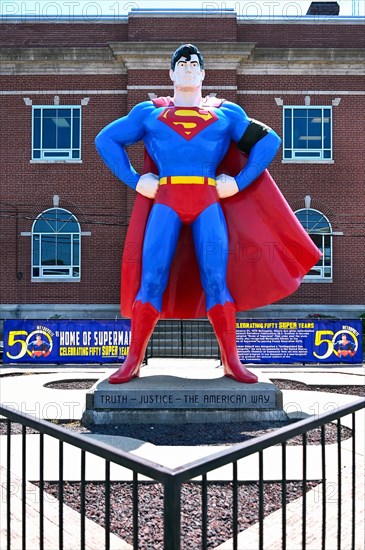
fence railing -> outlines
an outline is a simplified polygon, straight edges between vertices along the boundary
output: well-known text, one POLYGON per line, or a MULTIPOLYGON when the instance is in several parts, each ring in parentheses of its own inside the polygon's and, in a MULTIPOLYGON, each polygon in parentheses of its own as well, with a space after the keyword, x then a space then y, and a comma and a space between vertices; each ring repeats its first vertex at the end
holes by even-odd
POLYGON ((220 358, 218 344, 211 325, 207 320, 160 320, 157 325, 152 336, 147 349, 147 358, 154 357, 160 357, 196 358, 220 358))
MULTIPOLYGON (((239 508, 239 494, 244 485, 241 466, 248 456, 257 460, 257 475, 258 531, 256 549, 270 548, 265 541, 270 532, 265 527, 265 491, 268 481, 266 471, 267 450, 279 445, 277 456, 281 456, 278 480, 281 490, 281 549, 292 548, 288 531, 292 523, 288 515, 287 489, 294 473, 289 474, 289 440, 299 436, 301 451, 295 453, 295 464, 290 464, 298 469, 295 479, 299 479, 301 487, 300 520, 295 528, 301 531, 301 547, 306 548, 307 529, 310 524, 308 515, 313 513, 307 502, 307 483, 314 475, 308 476, 309 466, 315 466, 319 472, 315 482, 321 487, 319 507, 320 513, 316 512, 316 527, 319 539, 318 548, 327 548, 329 531, 333 532, 332 520, 329 515, 328 478, 336 482, 336 514, 337 548, 357 548, 358 529, 362 529, 357 517, 358 479, 363 474, 357 464, 357 443, 364 435, 357 433, 355 413, 365 408, 365 400, 361 399, 327 413, 311 417, 229 448, 176 469, 171 469, 94 440, 89 437, 0 405, 0 412, 7 427, 3 439, 2 470, 5 476, 1 485, 3 496, 1 504, 5 520, 2 530, 7 550, 19 550, 12 543, 15 531, 21 529, 21 548, 25 549, 29 529, 27 484, 29 460, 37 460, 38 479, 39 497, 38 549, 65 549, 64 522, 65 484, 67 480, 65 450, 67 444, 80 450, 79 479, 80 521, 78 543, 73 549, 93 548, 87 542, 88 532, 85 522, 87 507, 85 494, 87 461, 96 456, 104 460, 104 474, 102 482, 104 494, 104 549, 119 547, 111 544, 111 496, 114 483, 110 468, 119 465, 131 473, 132 501, 130 508, 132 531, 131 541, 134 549, 158 547, 140 545, 141 512, 139 508, 139 494, 147 479, 163 485, 163 502, 164 541, 160 546, 166 550, 178 550, 182 548, 197 548, 195 543, 182 541, 181 523, 182 487, 193 482, 200 487, 200 501, 195 504, 200 507, 199 545, 204 549, 213 547, 209 539, 209 523, 212 513, 210 505, 209 490, 213 478, 219 478, 219 468, 229 466, 231 473, 225 480, 231 491, 231 549, 247 548, 239 543, 240 521, 245 512, 239 508), (45 490, 47 479, 45 468, 51 461, 56 463, 58 494, 58 535, 52 546, 47 546, 44 536, 45 490), (21 473, 21 485, 18 489, 21 501, 20 518, 14 516, 12 476, 15 470, 21 473), (315 429, 320 431, 320 439, 315 464, 309 458, 308 434, 315 429), (21 452, 15 458, 12 449, 12 429, 15 424, 20 425, 21 452), (352 432, 349 448, 343 449, 342 430, 344 416, 352 432), (51 456, 46 456, 45 441, 49 437, 58 443, 58 451, 51 456), (326 433, 335 426, 336 440, 330 447, 335 451, 329 457, 326 433), (28 449, 29 430, 38 437, 37 451, 28 449), (343 546, 343 514, 346 509, 346 530, 350 529, 350 538, 343 546), (346 479, 344 479, 344 466, 346 466, 346 479), (344 500, 345 492, 350 501, 344 500)), ((218 517, 221 512, 219 508, 214 510, 218 517)), ((31 529, 36 528, 32 519, 31 529)))

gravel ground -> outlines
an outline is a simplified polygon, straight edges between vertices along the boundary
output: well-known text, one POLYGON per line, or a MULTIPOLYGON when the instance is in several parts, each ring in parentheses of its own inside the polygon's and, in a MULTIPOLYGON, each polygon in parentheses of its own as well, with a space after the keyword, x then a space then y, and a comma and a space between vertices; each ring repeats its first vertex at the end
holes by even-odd
MULTIPOLYGON (((189 424, 174 425, 152 424, 138 424, 114 426, 106 425, 100 425, 90 429, 83 426, 77 421, 56 421, 52 423, 80 433, 88 433, 129 437, 141 440, 155 445, 186 446, 215 446, 230 445, 244 442, 294 423, 296 421, 282 422, 266 422, 256 423, 252 422, 240 423, 225 423, 223 428, 221 423, 189 424)), ((330 424, 325 427, 325 441, 327 445, 337 443, 337 425, 330 424)), ((321 445, 321 429, 318 428, 307 432, 307 445, 321 445)), ((341 441, 351 438, 352 430, 341 425, 341 441)), ((22 434, 21 424, 11 423, 11 435, 22 434)), ((302 436, 297 436, 287 441, 287 445, 302 445, 302 436)), ((7 435, 7 421, 0 421, 0 435, 7 435)), ((26 434, 35 434, 40 433, 30 428, 26 428, 26 434)))
MULTIPOLYGON (((163 550, 163 490, 161 484, 153 483, 141 483, 138 492, 139 516, 139 550, 163 550)), ((208 548, 214 548, 233 536, 232 523, 232 483, 209 483, 207 492, 208 498, 208 507, 207 526, 208 548)), ((197 483, 187 483, 182 486, 181 503, 182 510, 181 519, 182 549, 194 549, 201 548, 202 511, 201 506, 201 486, 197 483)), ((133 545, 132 535, 133 531, 132 516, 132 484, 112 482, 111 486, 110 515, 110 531, 133 545)), ((259 521, 259 486, 257 481, 238 485, 238 533, 259 521)), ((86 483, 85 494, 85 508, 87 517, 104 527, 105 515, 105 497, 103 483, 86 483)), ((280 483, 264 483, 264 512, 265 516, 282 507, 282 487, 280 483)), ((64 502, 80 512, 80 484, 76 482, 64 483, 64 502)), ((290 502, 300 497, 303 493, 302 482, 287 482, 286 487, 286 503, 290 502)), ((58 485, 54 483, 45 483, 45 490, 53 495, 58 497, 58 485)), ((307 482, 306 487, 307 491, 319 484, 315 482, 307 482)))
MULTIPOLYGON (((223 423, 201 423, 173 425, 161 424, 139 424, 111 426, 107 425, 100 425, 89 429, 84 427, 78 422, 60 422, 58 424, 81 433, 88 433, 108 435, 116 435, 138 439, 156 445, 185 446, 217 446, 241 443, 291 424, 296 421, 280 422, 241 422, 223 423)), ((337 442, 337 427, 334 423, 325 427, 325 439, 327 445, 337 442)), ((321 429, 317 428, 307 433, 307 445, 319 445, 321 441, 321 429)), ((341 441, 351 438, 352 431, 345 426, 341 426, 341 441)), ((302 436, 297 436, 288 440, 287 445, 302 445, 302 436)))
POLYGON ((271 380, 279 389, 288 390, 316 391, 331 393, 344 394, 365 397, 365 384, 361 385, 336 386, 332 385, 308 385, 301 382, 285 379, 277 379, 271 378, 271 380))
POLYGON ((87 390, 91 388, 99 379, 83 379, 81 380, 66 380, 62 381, 52 382, 45 384, 45 387, 53 389, 77 390, 87 390))

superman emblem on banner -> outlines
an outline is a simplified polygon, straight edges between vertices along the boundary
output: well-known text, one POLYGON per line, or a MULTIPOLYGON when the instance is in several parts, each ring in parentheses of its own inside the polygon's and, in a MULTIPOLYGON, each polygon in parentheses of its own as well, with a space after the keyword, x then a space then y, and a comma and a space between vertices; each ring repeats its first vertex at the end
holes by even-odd
POLYGON ((208 126, 218 120, 217 116, 213 111, 196 108, 167 107, 158 117, 158 120, 162 121, 179 134, 179 135, 187 140, 191 140, 193 138, 200 132, 208 126))

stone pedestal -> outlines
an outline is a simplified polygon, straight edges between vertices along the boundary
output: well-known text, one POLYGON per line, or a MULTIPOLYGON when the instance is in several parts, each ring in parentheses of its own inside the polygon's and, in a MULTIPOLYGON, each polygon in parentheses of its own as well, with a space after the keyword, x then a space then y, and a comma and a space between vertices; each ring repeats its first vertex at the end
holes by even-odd
POLYGON ((142 369, 141 377, 125 384, 111 385, 106 379, 98 382, 87 394, 85 410, 82 421, 85 425, 129 423, 187 423, 284 420, 288 419, 282 408, 282 392, 261 373, 255 370, 259 377, 259 382, 255 384, 243 384, 223 376, 223 369, 212 362, 193 360, 183 360, 184 366, 176 360, 171 360, 171 364, 166 360, 156 360, 153 367, 147 366, 142 369))

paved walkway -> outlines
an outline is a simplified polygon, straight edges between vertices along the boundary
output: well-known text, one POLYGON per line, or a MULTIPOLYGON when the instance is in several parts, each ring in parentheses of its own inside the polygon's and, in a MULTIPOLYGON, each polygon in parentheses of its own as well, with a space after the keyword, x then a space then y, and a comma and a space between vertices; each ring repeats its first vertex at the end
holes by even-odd
MULTIPOLYGON (((80 367, 76 368, 40 369, 22 369, 28 376, 2 378, 0 401, 14 408, 41 418, 80 419, 84 407, 86 390, 60 390, 47 387, 48 383, 62 380, 101 379, 108 375, 110 369, 97 368, 87 369, 80 367)), ((175 468, 216 453, 227 446, 200 447, 186 446, 180 447, 156 446, 137 439, 117 437, 91 436, 162 465, 175 468)), ((365 367, 300 368, 288 367, 267 367, 263 369, 265 376, 295 380, 310 385, 359 385, 365 383, 365 367)), ((327 411, 347 403, 355 402, 359 397, 321 392, 283 390, 284 409, 292 418, 301 418, 327 411)), ((38 547, 39 519, 39 500, 38 489, 30 481, 38 479, 39 436, 27 435, 26 489, 27 499, 27 548, 32 550, 38 547)), ((337 476, 337 445, 328 445, 326 449, 327 477, 327 505, 326 550, 337 548, 338 481, 337 476)), ((14 538, 12 550, 21 549, 22 492, 21 487, 22 466, 21 461, 21 435, 14 435, 11 440, 12 488, 11 509, 14 538)), ((351 439, 342 442, 342 550, 351 549, 350 524, 352 496, 351 491, 351 439)), ((322 503, 321 488, 318 487, 307 494, 307 547, 314 550, 321 548, 322 503)), ((357 534, 364 533, 364 441, 358 436, 356 451, 357 478, 356 503, 357 534)), ((287 548, 291 550, 301 547, 302 498, 287 505, 287 548)), ((58 546, 58 502, 48 496, 45 511, 45 550, 52 550, 58 546)), ((65 548, 77 550, 80 539, 80 515, 64 505, 65 548)), ((273 550, 281 547, 281 509, 266 518, 264 524, 264 547, 273 550)), ((64 480, 80 480, 80 450, 64 444, 64 480)), ((273 447, 264 452, 264 479, 276 480, 281 478, 281 447, 273 447)), ((47 461, 45 468, 45 480, 58 480, 58 442, 52 438, 45 437, 45 454, 47 461)), ((288 446, 287 465, 287 479, 302 479, 301 448, 288 446)), ((104 546, 104 530, 88 519, 87 526, 87 549, 98 550, 104 546)), ((258 480, 257 455, 239 461, 239 480, 258 480)), ((308 479, 317 479, 321 476, 320 447, 308 446, 308 479)), ((87 453, 86 478, 92 480, 104 479, 104 461, 87 453)), ((239 550, 249 550, 258 548, 258 526, 254 525, 239 535, 239 550)), ((210 480, 231 480, 231 467, 224 467, 207 475, 210 480)), ((131 473, 119 466, 112 466, 111 479, 131 480, 131 473)), ((0 549, 5 547, 4 539, 6 527, 5 514, 7 509, 2 505, 0 549)), ((6 465, 6 446, 5 436, 0 436, 0 464, 6 465)), ((364 433, 364 410, 356 415, 356 428, 358 434, 364 433)), ((117 537, 111 536, 111 548, 131 548, 126 543, 117 537)), ((356 541, 356 550, 364 550, 363 538, 356 541)), ((3 491, 6 485, 4 480, 5 470, 1 468, 1 487, 3 491)), ((232 549, 232 541, 227 541, 219 550, 232 549)), ((343 424, 351 425, 351 418, 345 418, 343 424)), ((1 369, 0 374, 10 373, 9 369, 1 369)), ((218 364, 212 361, 212 368, 218 368, 218 364)))
MULTIPOLYGON (((40 538, 40 493, 36 485, 27 481, 24 487, 26 494, 26 521, 25 546, 23 544, 22 522, 23 512, 22 506, 23 502, 22 495, 22 478, 12 472, 11 477, 11 497, 10 501, 11 513, 11 550, 20 550, 24 547, 30 550, 35 550, 39 548, 40 538)), ((64 504, 63 509, 63 550, 99 550, 105 547, 105 530, 95 522, 89 519, 85 518, 85 547, 81 549, 80 545, 81 519, 80 514, 64 504)), ((45 550, 56 550, 59 546, 59 512, 60 508, 58 499, 47 493, 44 493, 43 538, 45 550)), ((6 506, 1 505, 1 515, 0 548, 5 550, 7 546, 6 513, 6 506)), ((110 550, 129 550, 133 547, 111 533, 110 538, 110 550)), ((6 470, 0 465, 0 493, 1 503, 7 502, 6 487, 6 470)))

